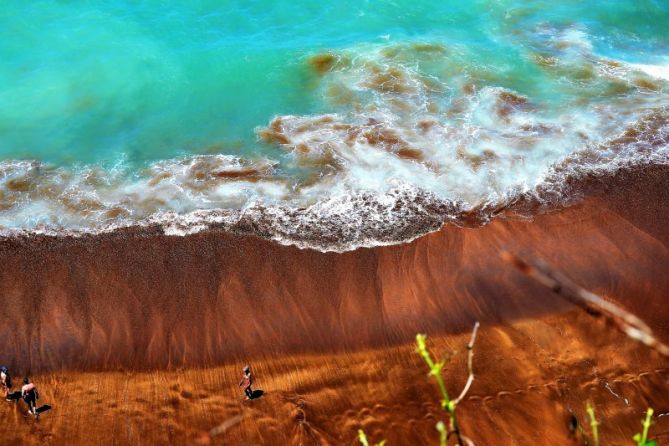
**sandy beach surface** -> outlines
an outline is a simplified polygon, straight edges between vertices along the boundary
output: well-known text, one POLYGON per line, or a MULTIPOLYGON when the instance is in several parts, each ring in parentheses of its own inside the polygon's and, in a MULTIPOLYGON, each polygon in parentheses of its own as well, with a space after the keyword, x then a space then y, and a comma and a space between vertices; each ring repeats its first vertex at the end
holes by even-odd
POLYGON ((571 413, 585 425, 585 403, 591 400, 601 420, 602 444, 630 444, 646 408, 651 405, 659 415, 651 431, 660 444, 669 440, 669 362, 541 287, 500 259, 504 250, 544 259, 582 285, 644 318, 662 340, 669 340, 666 297, 669 293, 669 168, 628 169, 607 180, 605 189, 591 186, 581 204, 529 220, 504 218, 481 228, 448 227, 403 245, 361 249, 340 254, 297 249, 254 237, 211 231, 186 237, 167 237, 147 230, 76 239, 39 237, 5 239, 0 244, 0 293, 3 297, 2 359, 18 377, 31 372, 43 402, 54 407, 37 421, 22 417, 23 406, 2 403, 1 437, 13 444, 190 444, 195 441, 227 444, 355 444, 357 428, 364 428, 372 440, 388 439, 388 444, 437 444, 436 421, 443 418, 435 388, 412 345, 416 332, 427 333, 431 348, 437 355, 455 353, 445 371, 449 390, 457 394, 466 378, 465 347, 474 320, 482 323, 475 351, 476 381, 459 410, 463 429, 478 445, 575 444, 568 427, 571 413), (237 387, 241 367, 249 361, 266 396, 246 403, 237 387))
MULTIPOLYGON (((260 399, 245 402, 238 387, 240 364, 205 368, 147 372, 51 373, 34 377, 42 390, 42 400, 55 406, 37 421, 22 417, 23 406, 7 403, 3 405, 3 438, 11 444, 267 444, 322 445, 356 444, 357 429, 363 428, 374 442, 386 438, 390 444, 438 444, 438 435, 433 425, 443 417, 436 388, 428 381, 425 367, 410 344, 399 346, 328 355, 293 355, 282 358, 257 358, 253 361, 258 387, 267 393, 260 399)), ((523 444, 562 445, 581 444, 570 434, 569 421, 572 414, 587 428, 585 401, 591 401, 601 421, 602 444, 630 444, 632 435, 638 431, 645 407, 652 406, 662 415, 669 409, 666 390, 669 373, 666 361, 600 324, 578 310, 552 316, 482 329, 475 353, 475 385, 459 408, 461 427, 478 445, 508 445, 523 444)), ((457 352, 446 368, 446 383, 453 393, 458 393, 466 378, 464 355, 468 334, 427 338, 435 354, 457 352)), ((669 420, 660 416, 650 432, 662 444, 669 439, 669 420)))

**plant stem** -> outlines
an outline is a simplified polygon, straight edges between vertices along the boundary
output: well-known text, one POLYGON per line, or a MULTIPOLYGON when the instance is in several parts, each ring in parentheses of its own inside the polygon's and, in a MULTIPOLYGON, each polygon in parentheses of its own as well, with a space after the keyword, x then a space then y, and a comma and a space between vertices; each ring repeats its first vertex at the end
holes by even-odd
POLYGON ((599 446, 599 442, 598 429, 599 423, 596 419, 594 409, 588 401, 586 408, 586 410, 589 416, 592 433, 593 442, 594 446, 599 446))
POLYGON ((445 363, 441 362, 434 362, 426 346, 426 336, 422 334, 417 334, 416 337, 417 347, 417 351, 423 359, 430 370, 429 375, 435 378, 438 385, 442 398, 441 407, 449 413, 450 423, 450 431, 454 433, 458 441, 459 446, 463 445, 462 441, 460 437, 459 429, 455 415, 455 404, 453 404, 449 397, 441 371, 445 363))
POLYGON ((646 417, 644 421, 643 422, 643 431, 641 441, 641 445, 645 445, 647 441, 648 433, 650 427, 652 423, 651 419, 654 412, 652 408, 648 408, 646 413, 646 417))

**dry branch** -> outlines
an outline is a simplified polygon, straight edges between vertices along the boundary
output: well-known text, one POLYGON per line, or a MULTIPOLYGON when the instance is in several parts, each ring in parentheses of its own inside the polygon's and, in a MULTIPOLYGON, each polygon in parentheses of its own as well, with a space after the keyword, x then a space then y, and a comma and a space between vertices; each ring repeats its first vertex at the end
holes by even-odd
POLYGON ((536 260, 531 263, 524 260, 516 255, 505 251, 502 255, 505 260, 511 263, 523 272, 549 288, 558 295, 583 309, 590 314, 596 317, 601 317, 610 322, 629 337, 653 349, 665 357, 669 357, 669 347, 656 338, 649 326, 635 315, 591 292, 579 286, 563 274, 557 271, 541 260, 536 260))
POLYGON ((474 380, 473 363, 473 349, 480 323, 477 321, 474 326, 471 337, 470 341, 467 346, 468 354, 468 378, 464 387, 462 391, 458 397, 453 401, 457 405, 463 399, 469 390, 474 380))
POLYGON ((225 433, 226 431, 240 422, 241 422, 244 416, 242 415, 238 415, 228 419, 224 422, 218 426, 210 430, 209 435, 212 437, 225 433))

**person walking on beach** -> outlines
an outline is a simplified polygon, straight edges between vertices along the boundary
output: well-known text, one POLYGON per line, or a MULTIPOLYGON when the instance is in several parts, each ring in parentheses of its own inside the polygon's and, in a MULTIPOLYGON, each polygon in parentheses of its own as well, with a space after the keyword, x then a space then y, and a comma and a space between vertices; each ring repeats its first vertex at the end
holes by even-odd
POLYGON ((39 395, 35 386, 28 377, 24 377, 23 384, 21 391, 21 395, 24 401, 29 407, 28 413, 33 415, 38 416, 36 409, 36 402, 39 397, 39 395))
POLYGON ((249 365, 246 365, 243 369, 243 374, 242 379, 239 384, 239 386, 244 388, 244 392, 247 398, 252 400, 253 392, 251 387, 254 381, 254 378, 249 365))
POLYGON ((5 365, 0 368, 0 388, 1 388, 5 398, 8 401, 10 401, 9 396, 12 387, 12 383, 8 368, 5 365))

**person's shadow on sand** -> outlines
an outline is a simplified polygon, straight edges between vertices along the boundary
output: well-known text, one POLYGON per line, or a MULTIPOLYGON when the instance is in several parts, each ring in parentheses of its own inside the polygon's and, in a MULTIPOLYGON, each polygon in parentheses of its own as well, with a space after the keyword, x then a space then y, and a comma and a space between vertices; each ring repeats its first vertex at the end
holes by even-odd
POLYGON ((37 408, 36 411, 37 414, 40 414, 49 410, 52 408, 50 405, 46 404, 37 408))
MULTIPOLYGON (((21 391, 16 391, 9 394, 8 394, 6 399, 10 401, 16 401, 21 400, 21 391)), ((49 404, 45 404, 41 406, 36 408, 36 414, 40 414, 49 410, 53 408, 49 404)), ((262 396, 262 390, 261 392, 260 390, 261 394, 262 396)))
POLYGON ((249 400, 252 400, 257 399, 263 396, 264 395, 264 391, 259 389, 255 389, 257 390, 253 390, 250 397, 249 396, 249 400))

